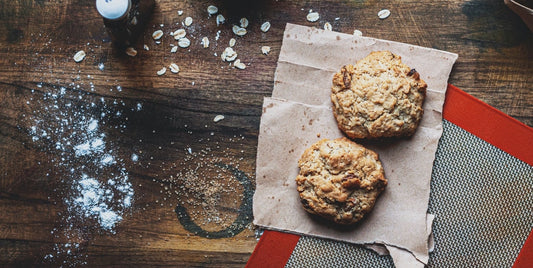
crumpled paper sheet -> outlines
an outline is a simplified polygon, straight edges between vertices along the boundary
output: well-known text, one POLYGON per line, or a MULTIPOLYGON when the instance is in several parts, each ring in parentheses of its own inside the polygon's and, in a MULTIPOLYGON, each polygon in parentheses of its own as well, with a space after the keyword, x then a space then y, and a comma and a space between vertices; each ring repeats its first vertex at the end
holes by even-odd
POLYGON ((452 53, 395 42, 356 36, 291 24, 287 24, 276 71, 272 98, 265 98, 260 128, 256 166, 256 189, 253 202, 254 224, 264 228, 361 244, 379 244, 387 248, 397 267, 415 267, 428 263, 428 238, 433 217, 426 214, 429 198, 431 173, 439 138, 442 133, 442 110, 448 78, 457 55, 452 53), (410 138, 385 141, 358 141, 367 147, 377 152, 384 167, 388 185, 377 201, 373 211, 360 223, 347 227, 339 226, 319 220, 305 212, 301 205, 295 182, 298 171, 297 162, 304 150, 316 141, 325 138, 332 139, 344 136, 339 130, 331 109, 330 92, 332 77, 344 64, 353 64, 373 51, 388 50, 402 57, 402 61, 419 72, 428 85, 424 116, 414 136, 410 138))

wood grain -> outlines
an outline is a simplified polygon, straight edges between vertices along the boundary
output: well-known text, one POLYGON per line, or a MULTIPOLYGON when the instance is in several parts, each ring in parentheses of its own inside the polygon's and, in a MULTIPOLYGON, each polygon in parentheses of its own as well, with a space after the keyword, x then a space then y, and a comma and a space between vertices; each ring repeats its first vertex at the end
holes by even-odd
MULTIPOLYGON (((113 46, 92 1, 0 0, 0 100, 0 263, 6 266, 74 266, 86 264, 90 266, 134 266, 243 267, 257 242, 251 220, 251 200, 247 200, 246 188, 253 193, 256 145, 263 98, 270 95, 284 27, 287 22, 319 27, 328 21, 335 31, 350 33, 356 28, 368 36, 445 50, 459 54, 449 82, 524 123, 533 127, 533 33, 500 1, 221 1, 157 1, 152 20, 137 45, 138 55, 131 58, 113 46), (80 172, 91 172, 84 160, 75 156, 72 151, 56 149, 56 145, 76 141, 76 121, 83 118, 100 118, 99 130, 105 137, 106 147, 118 161, 116 168, 125 170, 135 192, 133 207, 127 210, 113 232, 101 230, 95 220, 72 216, 66 203, 80 172), (221 61, 220 54, 233 36, 230 27, 242 17, 249 18, 248 34, 237 38, 235 49, 248 68, 240 71, 221 61), (170 54, 170 44, 177 43, 167 34, 183 26, 178 25, 187 15, 194 18, 193 26, 187 29, 192 45, 170 54), (219 27, 205 10, 210 3, 216 5, 228 21, 219 27), (155 72, 173 62, 180 66, 181 73, 158 76, 155 72), (155 44, 151 37, 153 31, 161 28, 166 32, 161 44, 155 44), (176 210, 179 203, 189 214, 189 223, 180 222, 176 210), (305 16, 311 8, 322 16, 316 24, 306 21, 305 16), (86 50, 87 58, 76 64, 71 57, 79 50, 86 50), (377 12, 383 8, 391 9, 392 15, 384 20, 377 19, 377 12), (264 34, 258 29, 265 20, 272 24, 271 30, 264 34), (205 35, 211 40, 211 46, 205 50, 199 43, 205 35), (262 56, 260 49, 264 45, 272 46, 271 54, 262 56), (34 132, 32 127, 50 132, 47 139, 34 132), (216 124, 212 119, 220 113, 226 118, 216 124), (62 248, 67 243, 76 243, 69 253, 62 248), (216 198, 217 202, 203 204, 203 197, 216 198), (187 185, 187 176, 195 178, 196 186, 187 185), (194 234, 194 225, 205 231, 194 234), (142 44, 148 44, 150 51, 142 50, 142 44), (218 232, 219 238, 205 237, 218 232), (132 161, 132 154, 138 155, 138 161, 132 161), (232 225, 237 218, 242 226, 232 225), (177 10, 185 11, 178 17, 177 10)), ((116 170, 104 170, 99 179, 104 179, 116 170)))

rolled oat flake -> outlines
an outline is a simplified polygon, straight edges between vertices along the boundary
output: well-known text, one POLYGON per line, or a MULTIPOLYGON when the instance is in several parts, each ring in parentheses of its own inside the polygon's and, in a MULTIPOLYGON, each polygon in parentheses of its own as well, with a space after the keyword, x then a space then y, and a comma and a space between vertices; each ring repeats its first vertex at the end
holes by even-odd
POLYGON ((327 21, 324 25, 324 30, 328 31, 332 31, 332 25, 328 22, 327 21))
POLYGON ((186 17, 184 21, 184 25, 186 26, 190 26, 193 22, 193 21, 192 17, 186 17))
POLYGON ((171 63, 169 66, 170 71, 173 73, 178 73, 180 70, 178 65, 174 63, 171 63))
POLYGON ((311 12, 307 14, 306 19, 310 22, 315 22, 319 20, 320 16, 318 12, 311 12))
POLYGON ((158 72, 157 70, 157 75, 160 76, 166 73, 167 68, 165 67, 161 68, 158 72))
POLYGON ((263 23, 260 28, 261 28, 261 31, 266 32, 270 29, 271 25, 270 22, 266 21, 268 22, 263 23))
POLYGON ((73 58, 75 61, 76 62, 80 62, 84 59, 86 55, 85 51, 81 50, 74 54, 73 58))
POLYGON ((383 9, 378 12, 378 17, 383 20, 384 19, 388 18, 390 15, 391 14, 390 10, 387 9, 383 9))
POLYGON ((217 13, 218 13, 218 8, 216 6, 210 5, 209 7, 208 5, 207 11, 209 15, 213 15, 217 13))
POLYGON ((179 38, 178 45, 179 47, 184 48, 185 48, 189 47, 191 43, 189 39, 185 37, 180 39, 179 38))

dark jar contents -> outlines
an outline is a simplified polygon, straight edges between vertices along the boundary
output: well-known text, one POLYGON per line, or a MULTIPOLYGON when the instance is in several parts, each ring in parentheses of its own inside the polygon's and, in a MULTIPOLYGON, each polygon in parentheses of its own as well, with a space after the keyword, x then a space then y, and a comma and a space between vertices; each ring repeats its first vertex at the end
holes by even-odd
POLYGON ((134 45, 139 37, 142 35, 145 27, 151 18, 155 4, 155 0, 96 0, 96 6, 98 11, 103 18, 104 23, 114 45, 123 48, 134 45))

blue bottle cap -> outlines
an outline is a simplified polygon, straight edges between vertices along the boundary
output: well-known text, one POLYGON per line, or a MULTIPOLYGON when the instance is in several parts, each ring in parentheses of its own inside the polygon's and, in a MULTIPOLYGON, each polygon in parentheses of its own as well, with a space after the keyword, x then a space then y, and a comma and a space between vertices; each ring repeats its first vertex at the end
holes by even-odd
POLYGON ((114 20, 120 19, 126 15, 129 11, 131 4, 131 0, 96 0, 96 7, 101 16, 107 19, 114 20))

